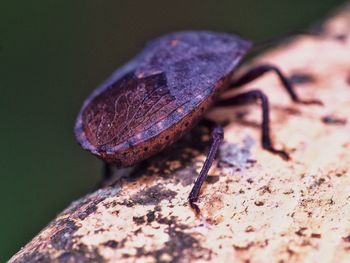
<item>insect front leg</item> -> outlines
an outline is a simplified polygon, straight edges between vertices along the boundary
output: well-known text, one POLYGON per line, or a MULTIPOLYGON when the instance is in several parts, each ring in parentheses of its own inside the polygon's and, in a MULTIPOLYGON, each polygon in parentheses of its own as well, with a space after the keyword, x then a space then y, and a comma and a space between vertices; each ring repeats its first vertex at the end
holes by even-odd
POLYGON ((209 151, 206 159, 197 179, 196 180, 188 198, 190 206, 195 211, 197 215, 201 212, 199 208, 195 202, 197 202, 201 187, 208 175, 208 172, 214 160, 220 145, 222 141, 224 136, 224 132, 222 127, 221 126, 217 126, 213 129, 212 134, 212 138, 213 140, 209 151))
POLYGON ((287 77, 283 74, 279 68, 273 65, 268 64, 264 64, 253 67, 244 74, 237 79, 232 82, 228 89, 234 89, 242 86, 260 77, 266 73, 273 71, 278 77, 289 96, 293 102, 301 104, 312 104, 323 105, 323 103, 319 100, 314 99, 308 100, 306 100, 300 99, 296 92, 294 87, 287 77))
POLYGON ((112 176, 112 169, 111 165, 105 162, 104 161, 103 168, 103 181, 105 181, 109 180, 112 176))
POLYGON ((111 164, 106 163, 108 162, 103 162, 102 171, 102 177, 99 182, 97 186, 98 186, 98 188, 104 187, 108 185, 110 180, 112 177, 113 173, 111 164))
POLYGON ((261 101, 262 113, 262 126, 261 124, 262 132, 262 144, 263 148, 272 153, 278 155, 285 160, 289 160, 290 158, 287 152, 277 149, 273 146, 272 141, 270 135, 270 131, 269 108, 269 104, 267 96, 263 92, 259 90, 252 90, 245 93, 241 93, 231 98, 220 100, 214 105, 219 107, 226 106, 236 106, 250 103, 259 100, 261 101))

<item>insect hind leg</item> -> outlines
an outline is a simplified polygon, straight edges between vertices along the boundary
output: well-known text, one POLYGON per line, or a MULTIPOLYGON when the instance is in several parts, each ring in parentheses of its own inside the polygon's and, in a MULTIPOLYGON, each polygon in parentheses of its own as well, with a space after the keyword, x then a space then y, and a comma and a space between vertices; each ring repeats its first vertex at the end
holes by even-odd
POLYGON ((282 150, 278 150, 273 146, 270 134, 270 125, 269 102, 267 97, 262 91, 258 90, 252 90, 247 92, 239 94, 231 98, 224 99, 217 102, 215 106, 221 107, 228 106, 237 106, 247 104, 259 100, 261 101, 262 113, 262 123, 261 127, 262 131, 262 145, 264 149, 274 154, 278 155, 285 160, 289 160, 290 158, 288 153, 282 150))
POLYGON ((309 105, 313 104, 320 105, 324 104, 319 100, 314 99, 306 100, 300 98, 295 91, 295 88, 289 80, 282 72, 277 66, 269 64, 263 64, 254 67, 249 70, 237 79, 232 82, 228 88, 228 90, 238 88, 264 75, 264 74, 272 71, 277 75, 283 86, 287 92, 292 101, 296 103, 309 105))

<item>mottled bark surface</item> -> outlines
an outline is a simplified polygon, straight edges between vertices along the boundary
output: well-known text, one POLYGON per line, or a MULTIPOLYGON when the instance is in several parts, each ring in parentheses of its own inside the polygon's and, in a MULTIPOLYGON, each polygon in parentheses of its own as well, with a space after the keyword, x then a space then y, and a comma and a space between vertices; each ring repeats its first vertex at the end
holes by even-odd
POLYGON ((322 38, 300 37, 261 57, 254 63, 266 62, 278 65, 289 75, 297 86, 298 92, 303 98, 319 98, 325 103, 324 107, 292 105, 274 74, 270 74, 246 86, 262 88, 270 98, 272 115, 271 124, 275 144, 291 153, 292 160, 287 162, 261 149, 260 142, 260 108, 255 105, 213 112, 211 116, 220 121, 231 120, 225 127, 225 140, 220 149, 220 154, 201 193, 199 204, 203 216, 197 219, 187 204, 188 194, 205 158, 209 143, 208 130, 200 126, 170 149, 130 171, 118 171, 119 175, 124 177, 112 186, 105 187, 74 202, 9 261, 14 262, 193 262, 199 262, 350 262, 350 124, 347 119, 350 114, 350 8, 345 8, 322 27, 328 36, 322 38))

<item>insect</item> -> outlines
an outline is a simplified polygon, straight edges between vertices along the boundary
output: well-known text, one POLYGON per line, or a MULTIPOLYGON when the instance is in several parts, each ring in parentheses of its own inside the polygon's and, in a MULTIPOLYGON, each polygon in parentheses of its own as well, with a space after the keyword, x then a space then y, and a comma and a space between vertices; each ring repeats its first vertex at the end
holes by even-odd
MULTIPOLYGON (((161 151, 174 142, 191 129, 205 114, 212 107, 220 107, 240 105, 260 100, 262 109, 262 148, 287 160, 289 156, 287 152, 275 148, 270 138, 269 117, 269 105, 267 96, 260 90, 252 90, 222 100, 219 96, 229 90, 236 89, 270 71, 276 73, 286 91, 293 102, 304 104, 322 104, 317 100, 301 100, 295 92, 291 83, 276 66, 267 64, 256 66, 232 81, 235 70, 244 56, 252 47, 253 43, 236 35, 204 31, 184 31, 167 34, 149 42, 139 54, 115 72, 107 80, 94 90, 84 103, 76 121, 75 132, 77 140, 82 147, 98 157, 108 164, 118 167, 124 167, 131 166, 161 151)), ((223 128, 218 125, 212 130, 212 143, 201 171, 189 195, 189 204, 196 213, 200 212, 197 203, 200 189, 207 176, 224 135, 223 128)))

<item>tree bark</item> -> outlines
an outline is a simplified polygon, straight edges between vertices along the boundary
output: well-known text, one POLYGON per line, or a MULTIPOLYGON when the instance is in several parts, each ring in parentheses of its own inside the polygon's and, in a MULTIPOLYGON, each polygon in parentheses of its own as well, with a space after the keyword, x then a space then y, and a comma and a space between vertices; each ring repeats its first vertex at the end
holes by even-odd
POLYGON ((271 104, 271 128, 275 145, 288 151, 292 159, 286 162, 262 149, 260 143, 261 110, 257 105, 215 110, 209 114, 211 118, 221 122, 229 120, 225 128, 225 141, 220 148, 220 153, 201 192, 198 204, 202 213, 198 219, 189 207, 187 197, 203 163, 210 141, 208 130, 204 127, 199 126, 168 150, 132 169, 116 171, 114 182, 74 202, 13 257, 8 262, 205 262, 350 262, 350 125, 347 121, 350 111, 350 7, 343 8, 322 25, 323 37, 301 36, 253 60, 253 64, 266 63, 278 65, 292 80, 301 98, 317 98, 324 102, 324 106, 295 105, 289 99, 275 75, 271 73, 245 87, 262 88, 268 96, 271 104))

